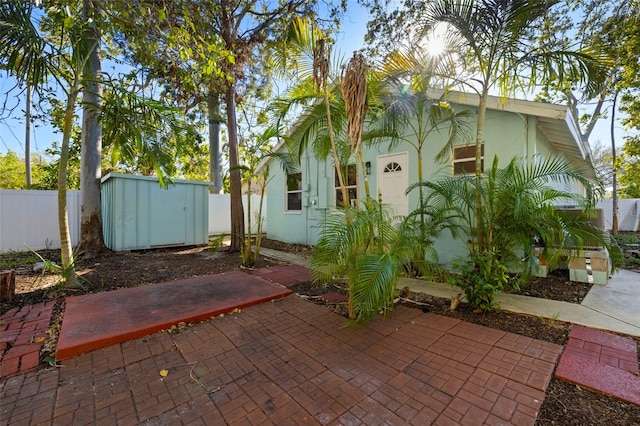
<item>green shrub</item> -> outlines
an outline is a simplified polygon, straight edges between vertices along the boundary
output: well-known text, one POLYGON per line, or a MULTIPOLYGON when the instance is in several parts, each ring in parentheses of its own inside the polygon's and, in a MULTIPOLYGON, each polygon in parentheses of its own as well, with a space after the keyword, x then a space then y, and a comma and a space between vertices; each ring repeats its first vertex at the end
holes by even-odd
POLYGON ((499 307, 494 298, 507 287, 517 287, 517 281, 511 281, 506 266, 498 261, 495 253, 475 251, 471 253, 468 258, 462 259, 453 266, 460 269, 461 275, 451 274, 449 280, 450 284, 458 287, 463 290, 465 297, 473 311, 488 311, 499 307))

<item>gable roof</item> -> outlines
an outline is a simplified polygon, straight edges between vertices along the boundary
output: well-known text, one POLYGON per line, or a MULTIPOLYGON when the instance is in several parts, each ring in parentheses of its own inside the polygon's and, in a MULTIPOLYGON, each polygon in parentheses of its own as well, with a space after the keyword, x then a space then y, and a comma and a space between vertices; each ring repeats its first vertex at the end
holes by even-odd
MULTIPOLYGON (((557 150, 585 161, 590 165, 592 164, 591 151, 588 141, 583 140, 580 129, 568 107, 555 104, 488 95, 487 100, 487 109, 510 112, 516 114, 533 116, 537 118, 536 123, 537 127, 557 150)), ((429 89, 428 94, 434 99, 443 99, 451 103, 473 107, 477 107, 479 103, 479 95, 475 93, 470 93, 458 91, 437 89, 429 89)), ((257 170, 262 170, 270 159, 266 157, 258 166, 257 170)), ((278 152, 286 142, 280 141, 272 150, 278 152)), ((596 173, 589 166, 587 175, 594 177, 596 173)))

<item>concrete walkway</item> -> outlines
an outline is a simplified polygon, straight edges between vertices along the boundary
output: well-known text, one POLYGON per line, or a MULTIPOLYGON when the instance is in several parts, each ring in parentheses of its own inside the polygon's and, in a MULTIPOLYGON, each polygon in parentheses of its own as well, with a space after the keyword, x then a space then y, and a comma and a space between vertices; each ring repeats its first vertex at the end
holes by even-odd
MULTIPOLYGON (((581 304, 577 304, 519 295, 501 294, 496 298, 502 310, 557 320, 640 337, 640 274, 628 271, 620 271, 613 276, 606 285, 594 285, 581 304)), ((399 289, 407 287, 413 292, 422 293, 437 297, 450 298, 459 294, 461 290, 444 283, 439 283, 407 278, 401 278, 398 284, 399 289)), ((275 250, 261 249, 263 255, 304 266, 308 266, 308 260, 288 253, 283 253, 275 250)))

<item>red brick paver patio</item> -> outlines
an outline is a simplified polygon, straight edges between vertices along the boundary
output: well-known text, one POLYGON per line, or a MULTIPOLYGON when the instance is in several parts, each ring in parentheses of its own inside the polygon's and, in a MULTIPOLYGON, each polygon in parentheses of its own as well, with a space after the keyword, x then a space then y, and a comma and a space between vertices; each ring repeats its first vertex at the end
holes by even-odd
POLYGON ((0 378, 33 370, 39 366, 40 360, 40 351, 47 336, 47 330, 50 324, 53 309, 56 302, 52 301, 11 309, 0 317, 0 378))
POLYGON ((562 348, 556 345, 400 306, 388 320, 377 320, 363 328, 340 328, 345 319, 323 307, 289 296, 279 301, 253 306, 238 313, 200 323, 175 334, 164 332, 103 348, 63 362, 61 367, 36 371, 0 381, 0 424, 139 424, 368 424, 511 424, 532 425, 544 398, 544 392, 562 348), (168 370, 166 378, 160 375, 161 370, 168 370))

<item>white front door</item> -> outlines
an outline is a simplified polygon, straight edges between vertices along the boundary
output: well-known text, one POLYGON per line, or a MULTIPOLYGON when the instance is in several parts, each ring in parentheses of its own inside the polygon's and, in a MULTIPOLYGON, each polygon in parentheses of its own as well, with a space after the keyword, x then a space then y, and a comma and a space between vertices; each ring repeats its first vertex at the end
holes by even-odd
POLYGON ((399 154, 384 155, 377 158, 377 173, 378 191, 382 197, 382 203, 393 208, 395 215, 408 216, 408 198, 405 194, 408 184, 408 157, 407 153, 401 153, 399 154))

